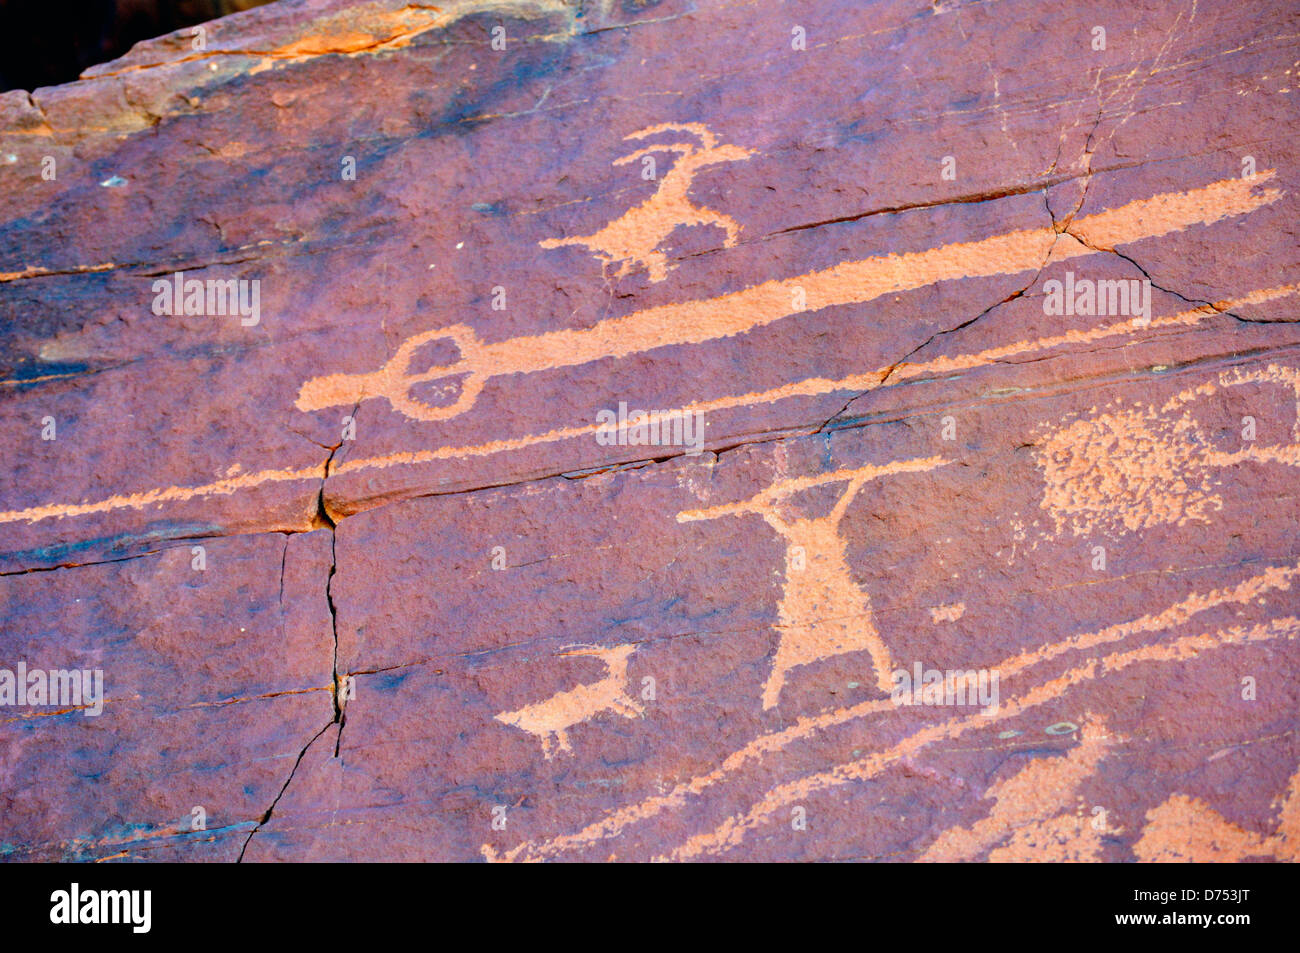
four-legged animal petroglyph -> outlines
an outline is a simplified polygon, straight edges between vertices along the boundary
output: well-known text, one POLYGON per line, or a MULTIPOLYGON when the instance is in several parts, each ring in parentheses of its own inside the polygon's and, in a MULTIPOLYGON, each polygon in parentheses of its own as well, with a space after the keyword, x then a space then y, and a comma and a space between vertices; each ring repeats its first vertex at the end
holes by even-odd
POLYGON ((583 684, 512 712, 502 712, 495 716, 496 720, 519 728, 540 738, 545 759, 552 759, 554 745, 562 752, 572 753, 566 730, 607 711, 630 718, 640 716, 644 710, 624 689, 629 659, 637 649, 637 645, 622 645, 608 648, 589 646, 572 647, 562 654, 591 656, 600 659, 606 665, 606 675, 597 682, 583 684))
MULTIPOLYGON (((1057 249, 1061 236, 1050 228, 1000 234, 974 242, 939 246, 923 251, 846 261, 827 269, 785 279, 774 279, 711 298, 659 305, 600 321, 590 327, 558 330, 483 343, 469 325, 459 324, 412 335, 386 364, 371 372, 330 374, 304 381, 294 406, 305 413, 382 397, 411 420, 444 421, 471 409, 489 378, 539 372, 612 358, 616 359, 673 345, 696 344, 740 335, 791 316, 842 304, 865 303, 885 295, 947 281, 1038 269, 1050 248, 1057 261, 1100 253, 1078 241, 1057 249), (441 339, 459 354, 449 365, 432 366, 417 360, 420 351, 441 339), (437 403, 411 397, 410 388, 440 381, 437 403), (442 401, 442 394, 449 391, 453 399, 442 401)), ((1187 193, 1164 193, 1073 222, 1078 234, 1097 234, 1113 245, 1167 233, 1206 220, 1206 207, 1221 209, 1212 220, 1251 211, 1278 198, 1279 190, 1251 191, 1267 174, 1250 181, 1227 180, 1187 193), (1161 225, 1152 229, 1153 210, 1161 225)), ((847 386, 860 391, 881 384, 880 372, 847 386)))
POLYGON ((674 152, 679 156, 670 170, 659 179, 659 187, 653 195, 591 235, 544 240, 539 245, 548 249, 571 245, 584 245, 607 266, 618 264, 614 277, 628 276, 638 264, 647 270, 651 283, 665 280, 669 269, 667 257, 658 249, 677 227, 716 225, 726 232, 724 247, 735 246, 741 226, 729 216, 695 204, 688 195, 696 175, 701 169, 721 163, 743 160, 754 154, 751 150, 731 145, 718 145, 716 137, 701 123, 665 123, 629 134, 626 140, 642 140, 666 131, 685 132, 698 136, 699 143, 683 142, 650 145, 615 160, 613 165, 624 165, 656 152, 674 152))
MULTIPOLYGON (((1008 679, 1025 677, 1029 680, 995 717, 1000 720, 1013 719, 1060 698, 1077 687, 1139 663, 1179 663, 1190 657, 1188 651, 1212 651, 1220 647, 1300 637, 1300 620, 1285 619, 1266 625, 1176 639, 1174 645, 1131 647, 1135 642, 1215 612, 1223 607, 1257 604, 1277 595, 1287 600, 1300 577, 1300 563, 1267 567, 1224 588, 1190 591, 1182 598, 1155 611, 1088 632, 1073 633, 1059 641, 1005 658, 991 666, 1008 679), (1058 669, 1044 668, 1046 662, 1085 652, 1087 657, 1062 675, 1058 669)), ((574 831, 545 839, 524 841, 501 855, 485 844, 482 852, 492 860, 542 860, 584 850, 661 815, 682 810, 709 789, 737 780, 747 768, 840 725, 861 724, 898 710, 886 696, 802 719, 755 737, 708 770, 678 781, 674 786, 613 810, 574 831)), ((927 746, 988 728, 989 722, 981 713, 924 726, 894 747, 873 752, 861 761, 836 767, 823 774, 796 779, 768 793, 780 807, 807 798, 810 784, 828 787, 879 775, 891 765, 912 763, 927 746)), ((682 851, 690 856, 723 851, 743 839, 743 831, 729 829, 726 839, 708 836, 702 849, 687 847, 682 851)), ((1082 740, 1087 744, 1089 718, 1084 719, 1082 740)), ((1040 786, 1036 780, 1028 785, 1031 790, 1040 786)), ((1086 750, 1078 757, 1092 757, 1086 750)))
POLYGON ((777 482, 745 502, 679 513, 678 522, 705 520, 728 515, 758 514, 787 541, 786 580, 778 614, 779 642, 762 696, 764 709, 775 707, 788 674, 794 668, 840 654, 866 650, 872 659, 877 685, 884 692, 891 691, 893 664, 887 647, 874 625, 870 596, 855 583, 846 557, 846 542, 839 536, 839 525, 854 498, 865 483, 880 476, 931 469, 946 463, 942 458, 931 457, 777 482), (784 518, 777 510, 787 497, 815 486, 843 482, 848 485, 827 515, 814 518, 784 518))

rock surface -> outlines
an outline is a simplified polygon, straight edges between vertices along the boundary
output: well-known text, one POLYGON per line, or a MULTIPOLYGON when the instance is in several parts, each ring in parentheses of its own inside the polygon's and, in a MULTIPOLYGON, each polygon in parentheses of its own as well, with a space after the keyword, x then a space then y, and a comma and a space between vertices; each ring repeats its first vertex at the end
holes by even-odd
POLYGON ((451 2, 434 5, 286 0, 210 23, 202 50, 186 31, 152 41, 64 86, 0 94, 0 669, 102 671, 103 705, 7 702, 0 670, 0 856, 13 860, 1224 860, 1300 858, 1300 244, 1297 227, 1300 12, 1286 3, 993 3, 451 2), (656 443, 601 428, 620 406, 682 412, 656 443), (897 690, 916 671, 972 672, 981 700, 897 690), (245 293, 227 314, 206 283, 186 311, 187 278, 245 293))

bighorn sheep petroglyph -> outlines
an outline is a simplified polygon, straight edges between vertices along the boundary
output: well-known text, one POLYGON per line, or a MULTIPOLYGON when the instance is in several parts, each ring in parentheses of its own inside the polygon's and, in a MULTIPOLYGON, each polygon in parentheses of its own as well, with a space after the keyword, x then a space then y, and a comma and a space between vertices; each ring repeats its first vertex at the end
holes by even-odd
POLYGON ((716 137, 701 123, 664 123, 627 135, 626 140, 640 140, 668 131, 692 133, 700 143, 684 142, 648 145, 616 160, 613 165, 624 165, 656 152, 677 153, 678 159, 659 180, 659 186, 653 195, 591 235, 542 240, 541 247, 548 249, 571 245, 584 245, 606 265, 619 264, 614 277, 627 276, 639 265, 645 267, 652 283, 665 280, 668 270, 668 258, 658 249, 676 228, 700 225, 716 225, 726 231, 725 247, 735 246, 741 226, 729 216, 695 204, 688 195, 696 174, 704 168, 721 163, 746 159, 755 153, 750 150, 731 145, 718 145, 716 137))
POLYGON ((583 655, 598 658, 606 665, 606 675, 598 681, 580 685, 515 711, 499 713, 495 719, 539 737, 544 755, 549 761, 554 755, 554 746, 564 752, 572 753, 566 730, 607 711, 630 718, 643 714, 643 708, 624 691, 629 659, 637 649, 637 645, 623 645, 607 648, 592 646, 573 646, 561 655, 583 655))

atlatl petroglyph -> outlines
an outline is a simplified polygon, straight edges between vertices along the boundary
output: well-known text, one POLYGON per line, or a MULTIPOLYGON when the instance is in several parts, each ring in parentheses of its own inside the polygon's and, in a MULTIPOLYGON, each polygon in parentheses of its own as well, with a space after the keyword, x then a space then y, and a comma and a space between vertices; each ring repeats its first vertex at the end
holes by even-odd
POLYGON ((1046 439, 1036 455, 1046 483, 1042 506, 1055 518, 1056 531, 1084 535, 1099 529, 1113 532, 1134 531, 1163 524, 1181 525, 1189 521, 1208 521, 1210 513, 1222 507, 1222 499, 1215 491, 1223 469, 1248 461, 1300 467, 1300 370, 1271 363, 1265 368, 1227 370, 1205 383, 1184 389, 1159 406, 1142 405, 1086 416, 1059 428, 1046 439), (1193 403, 1223 390, 1252 383, 1288 387, 1296 397, 1298 413, 1287 444, 1258 446, 1250 441, 1231 453, 1214 448, 1210 434, 1225 423, 1198 418, 1193 403))
POLYGON ((700 143, 681 142, 651 145, 614 160, 614 165, 625 165, 657 152, 675 152, 679 158, 661 179, 655 193, 592 235, 543 240, 539 245, 547 249, 573 245, 585 246, 606 265, 619 264, 614 277, 627 276, 638 266, 646 268, 651 282, 664 281, 669 269, 667 257, 658 249, 678 227, 716 225, 726 232, 724 247, 735 246, 741 226, 729 216, 697 205, 690 199, 689 192, 699 171, 710 166, 749 158, 755 152, 733 145, 718 145, 717 138, 701 123, 665 123, 631 133, 624 140, 641 140, 665 132, 685 132, 698 137, 700 143))
MULTIPOLYGON (((1149 326, 1139 328, 1130 320, 995 346, 976 352, 895 365, 835 379, 815 377, 794 381, 771 389, 710 398, 685 405, 681 411, 709 413, 843 391, 869 391, 935 375, 957 374, 1025 355, 1200 324, 1226 310, 1295 296, 1300 286, 1290 284, 1254 291, 1211 307, 1203 306, 1153 320, 1149 326)), ((284 469, 262 469, 195 486, 172 486, 110 496, 101 500, 46 504, 0 512, 0 524, 65 518, 130 509, 161 507, 169 503, 244 492, 265 484, 320 481, 321 477, 425 464, 441 460, 483 458, 565 440, 595 437, 602 425, 595 423, 555 429, 468 446, 446 446, 331 462, 326 473, 319 466, 284 469)))
POLYGON ((562 752, 572 753, 567 734, 569 729, 607 711, 630 718, 639 717, 644 709, 624 691, 629 660, 637 648, 636 644, 606 648, 589 646, 573 647, 563 655, 584 655, 600 659, 606 667, 606 675, 596 682, 583 684, 517 710, 497 714, 496 720, 519 728, 540 738, 545 759, 552 759, 554 745, 562 752))
POLYGON ((779 642, 762 696, 764 709, 775 707, 789 672, 795 668, 837 655, 860 651, 869 652, 879 689, 890 692, 894 666, 887 647, 874 625, 870 596, 855 583, 846 555, 846 542, 839 536, 839 527, 848 507, 866 482, 883 476, 932 470, 949 462, 939 457, 930 457, 777 482, 744 502, 678 513, 678 522, 690 522, 734 515, 759 514, 787 543, 786 577, 778 614, 779 642), (788 497, 817 486, 842 482, 848 485, 827 515, 813 518, 785 518, 777 511, 788 497))
POLYGON ((1274 201, 1282 194, 1274 188, 1252 191, 1275 174, 1264 171, 1251 180, 1226 180, 1184 193, 1164 193, 1073 221, 1068 235, 1049 227, 1012 232, 966 243, 845 262, 825 270, 763 283, 712 298, 657 306, 599 322, 586 329, 566 329, 483 344, 468 325, 458 324, 412 336, 388 363, 375 372, 330 374, 305 381, 294 405, 305 413, 382 397, 411 420, 432 421, 448 420, 471 408, 488 379, 511 374, 526 374, 624 357, 672 345, 696 344, 740 335, 796 314, 815 312, 832 306, 859 303, 941 282, 1037 270, 1049 259, 1059 261, 1101 253, 1105 249, 1250 212, 1274 201), (460 355, 452 363, 415 370, 411 363, 419 348, 444 338, 460 355), (435 404, 410 398, 410 387, 445 380, 436 390, 456 393, 451 401, 435 404))
POLYGON ((351 398, 340 400, 340 394, 354 394, 355 402, 378 397, 386 399, 393 409, 414 420, 430 421, 446 419, 472 406, 487 379, 475 366, 484 359, 485 350, 470 327, 463 325, 454 325, 412 336, 402 343, 392 357, 376 371, 357 374, 334 374, 310 379, 302 385, 295 404, 299 410, 308 411, 354 402, 351 398), (437 341, 447 341, 455 346, 458 356, 456 364, 419 373, 412 371, 413 361, 423 347, 437 341), (446 405, 431 404, 411 397, 412 387, 442 378, 460 376, 459 382, 452 380, 450 386, 456 394, 454 402, 446 405))

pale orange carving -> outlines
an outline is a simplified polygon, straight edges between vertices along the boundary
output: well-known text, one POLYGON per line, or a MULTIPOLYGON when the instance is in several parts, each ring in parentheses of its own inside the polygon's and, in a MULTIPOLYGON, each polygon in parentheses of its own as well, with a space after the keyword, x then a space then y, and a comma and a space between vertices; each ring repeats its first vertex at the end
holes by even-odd
POLYGON ((966 607, 963 601, 951 604, 930 607, 929 611, 932 621, 936 624, 943 622, 955 622, 963 616, 966 607))
POLYGON ((790 670, 836 655, 865 650, 871 656, 878 688, 888 693, 892 687, 891 674, 894 667, 887 647, 875 627, 869 595, 855 584, 846 556, 846 544, 839 534, 839 524, 853 499, 866 482, 888 474, 931 470, 948 462, 936 456, 777 482, 748 500, 739 503, 678 513, 678 522, 707 520, 729 515, 758 514, 787 541, 786 579, 778 615, 779 642, 762 696, 764 709, 775 707, 790 670), (821 485, 840 482, 848 484, 828 515, 815 518, 783 518, 777 510, 788 496, 821 485), (802 559, 805 568, 796 568, 802 559))
POLYGON ((589 646, 573 647, 562 655, 590 656, 600 659, 606 667, 606 675, 597 682, 582 684, 572 689, 560 692, 543 701, 526 706, 516 711, 498 713, 495 718, 504 724, 511 725, 540 738, 545 758, 549 760, 554 756, 553 747, 558 746, 559 751, 572 753, 566 731, 607 711, 630 718, 643 715, 643 708, 623 690, 629 661, 637 645, 623 645, 608 648, 589 646))
POLYGON ((987 860, 991 863, 1087 863, 1100 862, 1103 834, 1092 826, 1091 819, 1079 811, 1062 813, 1052 817, 1036 819, 1014 829, 1005 843, 990 850, 987 860))
MULTIPOLYGON (((496 859, 537 861, 590 847, 668 811, 681 810, 706 791, 737 776, 744 768, 831 728, 898 710, 889 698, 867 700, 849 707, 799 718, 792 724, 756 737, 708 771, 680 781, 665 793, 656 794, 612 811, 575 832, 535 842, 524 841, 496 859)), ((1193 593, 1163 609, 1089 633, 1077 633, 1062 640, 1005 659, 992 666, 1005 679, 1018 677, 1045 663, 1072 653, 1088 652, 1186 624, 1199 615, 1225 605, 1247 605, 1277 593, 1289 593, 1300 576, 1300 564, 1272 567, 1225 588, 1193 593)), ((927 744, 946 739, 950 721, 936 732, 926 728, 917 747, 896 753, 897 760, 909 757, 927 744)), ((1047 685, 1031 692, 1034 704, 1057 697, 1059 678, 1051 683, 1055 691, 1044 695, 1047 685)), ((980 715, 957 723, 953 736, 990 720, 980 715)), ((1131 658, 1129 652, 1101 656, 1108 666, 1131 658)), ((1095 663, 1071 671, 1096 675, 1095 663)), ((1024 711, 1025 705, 1019 701, 1017 711, 1024 711)))
POLYGON ((1215 491, 1221 470, 1246 462, 1300 466, 1300 370, 1271 363, 1265 368, 1229 370, 1204 383, 1182 390, 1160 406, 1137 406, 1083 417, 1053 431, 1036 455, 1045 480, 1043 506, 1055 519, 1056 531, 1084 535, 1099 529, 1131 532, 1163 524, 1182 525, 1189 521, 1208 522, 1210 513, 1222 508, 1222 499, 1215 491), (1297 414, 1288 441, 1270 446, 1246 442, 1233 453, 1214 449, 1208 435, 1214 426, 1194 416, 1189 406, 1201 398, 1247 383, 1273 384, 1289 388, 1295 397, 1297 414))
MULTIPOLYGON (((328 374, 304 382, 294 406, 305 412, 348 406, 378 396, 413 420, 448 420, 470 409, 489 378, 546 371, 646 352, 671 345, 694 345, 746 333, 799 313, 874 299, 938 282, 1040 269, 1050 251, 1054 261, 1099 254, 1097 249, 1050 228, 1017 231, 965 243, 945 244, 923 251, 852 261, 793 278, 768 281, 713 298, 656 306, 598 322, 589 328, 567 329, 482 343, 469 325, 458 324, 412 336, 378 372, 328 374), (450 364, 420 369, 411 366, 417 349, 444 337, 460 355, 450 364), (432 404, 409 398, 409 387, 437 380, 460 394, 446 403, 432 404)), ((1135 241, 1245 213, 1278 199, 1279 190, 1251 191, 1274 173, 1260 173, 1252 183, 1231 178, 1197 190, 1152 196, 1074 222, 1075 234, 1098 234, 1135 241)))
POLYGON ((415 335, 404 341, 386 363, 373 372, 352 374, 346 373, 334 374, 308 379, 301 387, 295 405, 299 410, 309 411, 355 403, 377 397, 385 398, 393 409, 411 419, 427 421, 447 419, 468 409, 476 400, 487 377, 477 370, 484 351, 472 329, 464 325, 453 325, 415 335), (454 365, 437 366, 420 373, 411 371, 412 362, 421 347, 436 340, 445 340, 455 346, 458 356, 454 365), (464 374, 463 378, 451 384, 456 393, 455 400, 445 405, 435 405, 411 398, 410 392, 414 385, 442 378, 452 378, 464 374))
POLYGON ((1232 626, 1219 631, 1180 638, 1093 659, 1015 697, 1003 700, 998 712, 990 716, 979 714, 959 717, 918 730, 887 750, 865 754, 862 758, 777 785, 748 810, 728 818, 712 830, 689 837, 684 844, 657 860, 693 860, 702 856, 719 854, 741 845, 747 834, 793 804, 801 803, 823 791, 878 776, 883 770, 939 740, 951 740, 969 731, 988 728, 992 724, 1021 716, 1024 712, 1061 697, 1069 689, 1140 663, 1183 662, 1218 648, 1300 637, 1300 618, 1289 616, 1250 626, 1232 626))
POLYGON ((1251 858, 1271 858, 1292 863, 1300 861, 1300 770, 1290 780, 1282 804, 1277 828, 1272 835, 1264 836, 1245 830, 1227 820, 1204 801, 1178 793, 1147 813, 1147 825, 1133 851, 1139 860, 1150 862, 1238 862, 1251 858))
POLYGON ((1089 821, 1073 813, 1065 813, 1080 784, 1093 774, 1113 741, 1100 719, 1085 719, 1080 744, 1063 757, 1035 759, 1011 777, 995 784, 985 792, 985 798, 996 801, 988 815, 968 828, 954 828, 944 831, 918 859, 922 862, 956 862, 976 859, 982 851, 1005 841, 1002 850, 991 853, 988 860, 1082 861, 1098 859, 1100 840, 1089 821))
POLYGON ((659 181, 659 186, 653 195, 592 235, 543 240, 539 245, 547 249, 573 245, 585 246, 607 266, 618 264, 614 277, 625 277, 639 266, 646 268, 651 282, 664 281, 669 269, 667 257, 658 249, 676 228, 715 225, 727 232, 723 247, 735 246, 741 226, 729 216, 695 204, 688 194, 699 171, 712 165, 748 159, 754 151, 731 145, 718 145, 716 137, 701 123, 664 123, 632 133, 624 140, 641 140, 665 132, 686 132, 697 137, 700 143, 682 142, 648 146, 615 160, 613 165, 625 165, 656 152, 675 152, 679 158, 659 181))
MULTIPOLYGON (((318 481, 323 477, 354 472, 420 465, 442 460, 486 457, 559 441, 594 436, 600 425, 593 424, 566 427, 468 446, 446 446, 331 462, 327 474, 321 466, 290 470, 268 469, 242 474, 237 483, 226 480, 195 486, 174 486, 116 495, 90 502, 44 504, 0 513, 0 524, 70 518, 125 509, 141 509, 173 502, 244 492, 266 483, 318 481)), ((838 379, 810 378, 768 390, 702 400, 682 407, 681 411, 711 413, 738 407, 749 407, 797 397, 821 395, 839 391, 867 391, 891 386, 928 375, 942 375, 985 366, 1014 357, 1071 345, 1079 345, 1156 329, 1194 326, 1219 313, 1215 308, 1201 307, 1154 320, 1146 328, 1138 329, 1130 320, 1091 329, 1017 342, 967 354, 903 364, 838 379)), ((1294 284, 1255 291, 1216 306, 1226 310, 1295 295, 1300 287, 1294 284)), ((6 380, 1 385, 15 385, 29 381, 6 380)))
MULTIPOLYGON (((808 378, 765 390, 702 400, 679 408, 683 411, 708 413, 842 391, 864 392, 924 377, 983 367, 1018 356, 1160 329, 1193 326, 1224 311, 1296 295, 1300 286, 1290 284, 1254 291, 1235 299, 1153 320, 1146 328, 1138 328, 1129 320, 1082 331, 1072 330, 1059 335, 1020 341, 971 353, 914 363, 904 363, 836 379, 808 378)), ((183 501, 244 492, 268 483, 318 481, 323 477, 353 472, 420 465, 442 460, 484 457, 596 434, 602 425, 592 424, 565 427, 467 446, 446 446, 331 462, 327 468, 265 469, 244 473, 235 481, 225 479, 201 485, 160 487, 87 501, 49 503, 0 512, 0 524, 71 518, 126 509, 143 509, 183 501)), ((349 401, 348 396, 335 394, 323 406, 336 406, 349 401)), ((0 386, 27 385, 29 380, 0 380, 0 386)), ((58 374, 33 380, 54 379, 58 374)))
MULTIPOLYGON (((353 404, 380 396, 409 418, 422 421, 448 420, 470 409, 487 380, 500 376, 531 373, 623 357, 673 345, 695 344, 740 335, 791 316, 843 304, 858 303, 944 281, 1041 269, 1048 254, 1056 261, 1097 254, 1099 249, 1049 228, 1016 231, 975 241, 852 261, 793 278, 769 281, 712 298, 660 305, 598 322, 588 328, 566 329, 490 342, 480 341, 471 327, 461 324, 412 336, 383 368, 369 373, 331 374, 304 382, 294 406, 305 412, 353 404), (443 337, 460 355, 451 363, 418 370, 411 365, 417 348, 443 337), (432 404, 410 399, 408 388, 437 380, 447 380, 446 388, 460 392, 448 403, 432 404)), ((1073 222, 1074 234, 1090 234, 1089 228, 1111 239, 1135 241, 1249 212, 1275 200, 1281 193, 1274 189, 1251 191, 1275 173, 1266 172, 1249 181, 1227 180, 1185 193, 1160 194, 1073 222)))

